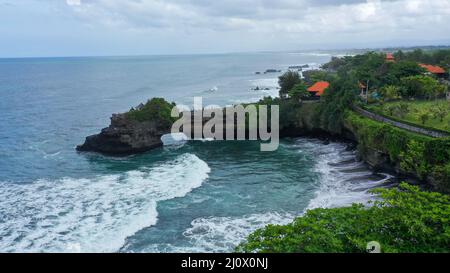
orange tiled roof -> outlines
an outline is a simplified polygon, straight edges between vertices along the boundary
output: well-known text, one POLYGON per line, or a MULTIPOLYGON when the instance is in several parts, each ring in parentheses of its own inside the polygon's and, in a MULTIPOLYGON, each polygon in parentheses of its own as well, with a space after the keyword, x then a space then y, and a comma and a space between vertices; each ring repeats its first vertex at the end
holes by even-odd
POLYGON ((395 59, 392 53, 387 53, 386 56, 386 60, 392 61, 395 60, 395 59))
POLYGON ((438 66, 424 64, 420 63, 419 65, 423 68, 427 70, 429 72, 435 74, 444 74, 445 72, 446 71, 442 68, 438 66))
POLYGON ((310 92, 316 92, 316 95, 319 96, 323 95, 324 91, 328 88, 330 84, 328 82, 324 81, 320 81, 318 82, 317 82, 307 89, 310 92))

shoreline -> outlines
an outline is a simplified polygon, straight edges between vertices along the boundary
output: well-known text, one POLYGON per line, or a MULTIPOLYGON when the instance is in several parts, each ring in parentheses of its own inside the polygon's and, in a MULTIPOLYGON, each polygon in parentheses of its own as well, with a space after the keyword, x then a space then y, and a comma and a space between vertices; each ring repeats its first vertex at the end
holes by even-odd
MULTIPOLYGON (((116 157, 121 157, 150 152, 155 149, 163 147, 162 136, 170 134, 169 126, 162 127, 158 125, 158 121, 149 121, 141 122, 130 120, 126 113, 112 115, 110 127, 103 128, 99 134, 86 137, 85 143, 76 147, 77 152, 96 152, 104 155, 116 157), (136 143, 143 146, 138 147, 136 143)), ((414 185, 419 185, 425 189, 432 189, 432 187, 412 174, 402 173, 395 164, 380 156, 377 151, 367 150, 363 152, 359 149, 358 132, 348 126, 344 126, 340 133, 331 132, 316 125, 312 118, 313 114, 319 103, 307 103, 300 106, 301 117, 295 123, 279 130, 280 139, 286 138, 307 137, 314 138, 322 141, 326 144, 332 141, 343 143, 356 150, 358 159, 366 163, 373 172, 382 172, 395 175, 400 180, 406 181, 414 185)), ((202 123, 206 123, 209 119, 204 119, 202 123)), ((189 139, 186 141, 199 141, 194 139, 189 139)))

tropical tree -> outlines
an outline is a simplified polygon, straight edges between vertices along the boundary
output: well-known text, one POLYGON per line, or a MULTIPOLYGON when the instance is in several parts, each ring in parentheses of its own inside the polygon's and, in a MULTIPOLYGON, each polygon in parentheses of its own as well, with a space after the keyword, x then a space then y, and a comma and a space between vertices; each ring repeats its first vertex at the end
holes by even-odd
POLYGON ((331 81, 333 77, 332 74, 322 70, 310 70, 302 72, 302 74, 304 78, 305 83, 308 83, 306 84, 311 85, 319 81, 331 81))
POLYGON ((439 119, 442 122, 449 112, 449 106, 448 104, 444 102, 445 103, 436 103, 432 108, 433 115, 434 117, 439 119))
POLYGON ((409 104, 405 102, 400 102, 402 103, 398 104, 398 108, 397 109, 398 113, 401 118, 404 118, 409 111, 410 107, 410 105, 409 104))
POLYGON ((285 98, 289 92, 295 85, 302 82, 302 81, 298 72, 292 71, 288 71, 279 77, 279 81, 278 81, 280 88, 279 92, 281 98, 285 98))
POLYGON ((418 111, 417 115, 420 120, 421 120, 422 124, 422 125, 426 125, 424 124, 432 117, 431 113, 428 110, 422 109, 418 111))
POLYGON ((382 87, 380 90, 380 92, 382 96, 384 101, 388 101, 397 99, 401 98, 400 89, 398 86, 390 85, 389 85, 382 87))
POLYGON ((406 77, 420 75, 424 73, 422 72, 425 72, 424 68, 420 67, 417 62, 413 61, 400 61, 393 64, 391 70, 387 73, 391 74, 399 80, 402 78, 406 77))
POLYGON ((307 86, 302 82, 298 83, 289 91, 289 97, 291 97, 297 100, 301 100, 310 96, 310 94, 307 90, 307 86))
POLYGON ((417 97, 429 99, 444 95, 446 91, 446 86, 442 85, 435 79, 431 77, 427 76, 419 75, 411 76, 403 78, 401 82, 404 88, 405 95, 411 97, 417 97))

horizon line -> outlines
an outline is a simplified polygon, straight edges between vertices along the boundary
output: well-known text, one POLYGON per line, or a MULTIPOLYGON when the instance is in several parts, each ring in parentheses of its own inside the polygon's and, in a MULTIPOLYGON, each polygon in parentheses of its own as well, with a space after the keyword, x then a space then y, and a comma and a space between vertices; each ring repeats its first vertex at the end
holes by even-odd
POLYGON ((31 56, 1 57, 0 55, 0 60, 17 59, 42 59, 75 58, 115 58, 138 57, 145 57, 168 56, 199 56, 216 55, 239 54, 262 53, 313 53, 314 51, 319 52, 348 51, 369 51, 371 50, 376 51, 399 50, 404 49, 408 50, 426 48, 450 48, 450 44, 443 44, 439 45, 421 45, 403 46, 371 47, 338 48, 332 49, 317 48, 313 49, 305 49, 283 50, 269 50, 247 51, 214 52, 214 53, 178 53, 148 54, 132 54, 104 55, 74 55, 46 56, 31 56))

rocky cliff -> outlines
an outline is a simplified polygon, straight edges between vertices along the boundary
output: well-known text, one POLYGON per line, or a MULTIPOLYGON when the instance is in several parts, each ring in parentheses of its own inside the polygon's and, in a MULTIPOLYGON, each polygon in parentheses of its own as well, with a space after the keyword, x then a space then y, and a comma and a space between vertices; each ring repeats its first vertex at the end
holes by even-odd
POLYGON ((157 120, 151 121, 138 121, 131 118, 124 114, 114 114, 111 118, 111 123, 109 127, 102 129, 99 134, 93 135, 87 137, 84 144, 77 146, 77 151, 91 151, 111 155, 126 155, 144 152, 162 146, 161 136, 170 131, 170 127, 159 124, 157 120))

